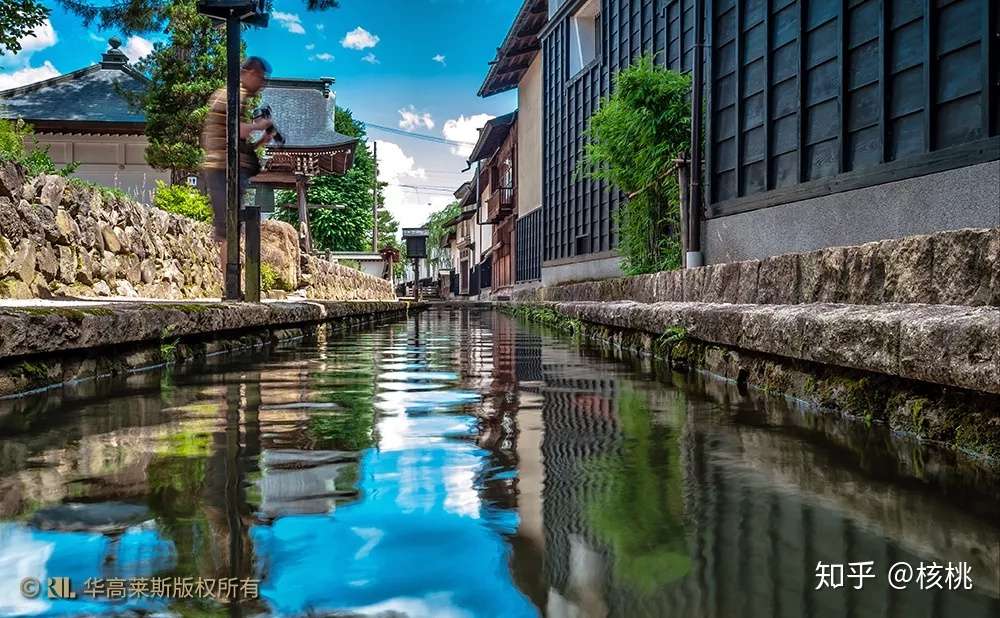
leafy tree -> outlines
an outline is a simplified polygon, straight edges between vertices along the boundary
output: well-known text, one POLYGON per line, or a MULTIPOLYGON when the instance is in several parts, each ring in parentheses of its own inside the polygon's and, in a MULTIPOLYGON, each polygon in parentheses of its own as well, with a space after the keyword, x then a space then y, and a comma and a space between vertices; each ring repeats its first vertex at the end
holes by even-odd
MULTIPOLYGON (((101 0, 94 1, 76 0, 56 0, 60 5, 83 19, 84 24, 89 25, 96 20, 100 29, 119 29, 126 34, 159 31, 170 21, 172 6, 184 0, 117 0, 109 3, 101 0)), ((308 10, 324 10, 339 7, 339 0, 302 0, 308 10)), ((272 2, 268 0, 267 4, 269 10, 272 2)), ((32 3, 36 0, 19 0, 32 3)))
POLYGON ((688 76, 656 66, 649 55, 640 58, 616 75, 613 94, 604 100, 591 118, 586 133, 588 139, 579 170, 585 176, 606 181, 627 195, 628 199, 616 212, 619 235, 618 248, 624 259, 624 269, 629 275, 680 267, 679 189, 672 163, 690 146, 690 80, 688 76))
POLYGON ((446 228, 444 224, 460 214, 460 209, 458 201, 454 201, 442 209, 431 214, 424 226, 428 231, 428 244, 431 263, 434 268, 448 267, 452 266, 447 258, 448 256, 440 247, 443 240, 451 228, 446 228))
POLYGON ((224 31, 216 27, 212 20, 197 13, 196 0, 178 0, 166 8, 167 22, 165 31, 170 37, 169 44, 157 43, 152 53, 138 63, 137 68, 151 78, 150 86, 143 91, 123 93, 134 106, 143 110, 146 117, 146 133, 149 143, 146 152, 146 160, 153 168, 170 170, 174 184, 182 182, 184 177, 197 171, 204 155, 200 142, 201 129, 208 110, 207 102, 211 94, 225 83, 226 60, 224 31))
POLYGON ((20 39, 25 36, 34 36, 33 32, 35 28, 41 25, 49 15, 49 9, 36 0, 4 0, 4 10, 0 11, 0 57, 8 51, 12 54, 17 54, 21 49, 20 39))

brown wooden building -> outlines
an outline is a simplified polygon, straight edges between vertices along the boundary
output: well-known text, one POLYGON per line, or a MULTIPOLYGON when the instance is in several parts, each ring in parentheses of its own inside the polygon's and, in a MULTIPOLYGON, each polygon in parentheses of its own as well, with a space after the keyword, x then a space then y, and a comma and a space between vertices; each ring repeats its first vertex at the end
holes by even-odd
POLYGON ((492 226, 491 269, 491 286, 493 295, 502 294, 515 283, 515 272, 514 251, 516 240, 517 203, 517 111, 489 120, 480 131, 479 138, 469 158, 470 163, 479 163, 479 188, 480 206, 486 212, 481 222, 492 226))

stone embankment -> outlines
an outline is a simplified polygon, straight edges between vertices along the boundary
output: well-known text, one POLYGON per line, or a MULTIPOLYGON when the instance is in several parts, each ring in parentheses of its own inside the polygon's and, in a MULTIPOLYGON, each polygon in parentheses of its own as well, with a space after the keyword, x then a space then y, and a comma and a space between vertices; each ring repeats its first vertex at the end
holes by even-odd
MULTIPOLYGON (((218 254, 209 225, 133 202, 111 191, 50 174, 27 179, 21 169, 10 162, 0 164, 0 298, 103 297, 133 297, 167 299, 217 298, 222 294, 218 254)), ((329 300, 391 300, 395 298, 389 283, 352 269, 300 254, 295 229, 283 223, 268 220, 262 227, 262 263, 272 272, 274 289, 329 300)))
POLYGON ((541 288, 514 294, 513 307, 529 317, 540 317, 618 347, 646 350, 668 358, 677 366, 699 368, 769 392, 789 395, 872 422, 886 422, 894 429, 1000 459, 1000 229, 955 231, 681 271, 541 288))
POLYGON ((396 301, 314 301, 250 303, 120 301, 38 306, 0 306, 0 396, 16 394, 86 378, 127 372, 149 366, 202 359, 209 354, 243 348, 264 346, 314 331, 321 326, 336 328, 405 315, 414 305, 396 301))

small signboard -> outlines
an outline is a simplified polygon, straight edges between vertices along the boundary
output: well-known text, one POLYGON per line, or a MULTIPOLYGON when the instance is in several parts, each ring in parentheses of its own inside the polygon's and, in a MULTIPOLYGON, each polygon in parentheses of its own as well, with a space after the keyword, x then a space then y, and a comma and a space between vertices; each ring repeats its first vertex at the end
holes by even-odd
POLYGON ((427 258, 426 243, 429 233, 427 229, 423 228, 402 228, 402 237, 406 243, 408 258, 427 258))

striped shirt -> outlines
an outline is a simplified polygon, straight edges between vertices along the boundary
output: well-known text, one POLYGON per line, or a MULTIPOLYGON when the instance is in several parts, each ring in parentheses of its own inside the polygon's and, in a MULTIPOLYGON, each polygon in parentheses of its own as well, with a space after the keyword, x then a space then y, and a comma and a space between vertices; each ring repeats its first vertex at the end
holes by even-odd
MULTIPOLYGON (((209 109, 206 116, 201 137, 201 145, 204 151, 203 168, 217 170, 225 170, 227 166, 226 145, 226 132, 227 91, 225 87, 217 90, 211 97, 209 101, 209 109)), ((251 168, 253 164, 248 151, 240 143, 239 164, 241 168, 251 168)), ((247 117, 247 94, 245 89, 240 87, 240 107, 239 122, 247 117)))

